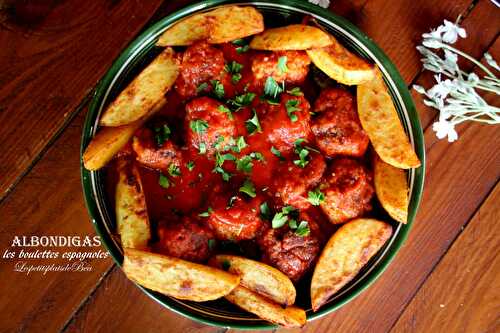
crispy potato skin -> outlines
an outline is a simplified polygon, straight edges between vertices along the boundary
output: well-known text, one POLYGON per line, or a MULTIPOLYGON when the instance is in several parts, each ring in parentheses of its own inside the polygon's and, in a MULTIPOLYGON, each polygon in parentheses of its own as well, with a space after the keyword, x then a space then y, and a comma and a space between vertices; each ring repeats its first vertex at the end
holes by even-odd
POLYGON ((286 308, 282 308, 279 304, 273 302, 258 294, 253 292, 242 286, 238 286, 229 293, 225 298, 232 303, 247 311, 255 314, 259 317, 273 323, 281 325, 285 327, 302 327, 306 322, 306 315, 304 310, 294 306, 290 306, 286 308))
POLYGON ((250 44, 250 48, 260 50, 280 51, 285 50, 308 50, 308 49, 325 47, 332 44, 332 41, 329 35, 318 28, 311 26, 299 24, 295 24, 282 27, 267 29, 262 33, 253 38, 250 44))
POLYGON ((215 44, 228 42, 262 32, 264 29, 264 22, 262 14, 253 7, 227 6, 207 12, 193 15, 176 24, 163 33, 158 40, 157 45, 162 46, 183 46, 190 45, 197 41, 206 40, 210 43, 215 44))
POLYGON ((132 162, 128 160, 120 159, 117 164, 117 169, 119 177, 116 187, 115 198, 116 205, 115 208, 117 225, 123 247, 139 249, 147 249, 151 234, 149 219, 147 211, 146 202, 140 175, 136 165, 132 162))
POLYGON ((392 227, 388 224, 377 220, 360 218, 352 221, 342 226, 331 238, 326 245, 321 254, 313 274, 311 285, 311 298, 313 311, 317 311, 332 296, 356 276, 360 270, 378 251, 390 237, 392 233, 392 227))
POLYGON ((205 301, 217 299, 226 295, 238 285, 240 280, 238 276, 230 274, 224 271, 211 267, 193 263, 176 258, 133 249, 125 249, 125 253, 123 265, 123 269, 128 278, 137 283, 149 289, 180 299, 195 301, 205 301))
POLYGON ((407 223, 408 215, 408 204, 409 200, 408 195, 408 188, 405 171, 383 162, 378 156, 374 156, 374 180, 375 190, 379 201, 392 218, 402 223, 407 223))
POLYGON ((240 276, 240 285, 277 303, 284 306, 288 306, 295 303, 296 291, 294 286, 290 279, 284 274, 278 270, 270 266, 263 263, 245 258, 232 255, 217 255, 212 259, 212 263, 218 268, 222 268, 225 262, 229 264, 228 272, 240 276))
POLYGON ((331 34, 330 37, 332 44, 326 47, 307 50, 307 54, 315 65, 327 75, 338 82, 347 85, 356 85, 370 81, 374 78, 374 69, 372 65, 349 51, 338 42, 331 34))
POLYGON ((179 61, 171 48, 167 48, 162 52, 119 94, 106 110, 100 120, 100 124, 104 126, 119 126, 128 124, 141 118, 147 114, 149 110, 156 108, 158 104, 165 100, 164 95, 173 85, 179 73, 179 61))
POLYGON ((383 161, 395 167, 404 169, 415 168, 421 165, 420 161, 414 151, 402 126, 393 102, 386 86, 383 80, 381 72, 377 69, 374 79, 357 87, 357 97, 358 113, 362 126, 368 135, 375 150, 383 161))

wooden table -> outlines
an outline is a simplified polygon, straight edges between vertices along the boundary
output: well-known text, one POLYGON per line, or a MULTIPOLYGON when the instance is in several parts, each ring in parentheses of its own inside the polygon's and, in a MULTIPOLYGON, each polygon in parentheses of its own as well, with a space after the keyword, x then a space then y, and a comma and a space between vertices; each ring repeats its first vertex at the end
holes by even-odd
MULTIPOLYGON (((83 202, 79 170, 79 145, 86 108, 93 88, 120 52, 141 30, 159 18, 185 5, 187 1, 127 1, 95 0, 86 2, 46 0, 42 1, 19 1, 16 7, 8 6, 14 1, 2 1, 0 37, 0 252, 10 248, 14 235, 95 235, 83 202)), ((409 239, 383 276, 359 297, 341 309, 296 331, 313 332, 491 332, 500 330, 500 229, 498 225, 500 200, 500 127, 466 123, 458 127, 459 140, 453 144, 437 140, 430 126, 436 117, 436 112, 424 106, 420 97, 413 93, 425 131, 426 151, 428 157, 425 190, 420 210, 409 239)), ((13 271, 14 261, 2 258, 0 272, 0 332, 63 332, 221 332, 226 330, 201 325, 166 310, 138 290, 109 258, 85 261, 94 268, 89 272, 57 272, 25 274, 13 271)), ((458 47, 477 57, 488 51, 500 60, 500 10, 487 0, 460 0, 446 1, 424 0, 333 0, 330 9, 354 22, 381 46, 394 62, 409 86, 415 83, 430 85, 431 76, 421 73, 421 65, 415 47, 420 41, 421 34, 438 25, 446 18, 453 21, 459 15, 469 37, 459 42, 458 47)))

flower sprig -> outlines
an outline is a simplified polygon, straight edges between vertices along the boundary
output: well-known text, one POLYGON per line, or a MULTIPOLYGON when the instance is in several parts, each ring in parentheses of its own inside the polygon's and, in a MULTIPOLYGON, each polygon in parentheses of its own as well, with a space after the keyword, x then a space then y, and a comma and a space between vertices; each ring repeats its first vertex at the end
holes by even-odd
POLYGON ((445 20, 444 24, 428 33, 423 34, 422 46, 416 48, 422 55, 423 68, 435 73, 436 84, 428 90, 415 84, 413 87, 417 92, 425 96, 424 104, 439 110, 439 118, 432 127, 439 139, 447 137, 449 142, 457 141, 458 135, 454 126, 465 121, 475 121, 490 124, 500 124, 500 108, 489 104, 478 94, 479 90, 500 95, 500 81, 494 73, 500 71, 500 67, 490 54, 484 53, 484 59, 491 69, 466 53, 452 46, 458 39, 467 37, 467 32, 456 23, 445 20), (468 73, 460 69, 457 63, 459 56, 464 58, 473 63, 486 74, 482 78, 472 72, 468 73), (442 58, 438 53, 441 49, 442 58), (430 49, 436 49, 435 53, 430 49))

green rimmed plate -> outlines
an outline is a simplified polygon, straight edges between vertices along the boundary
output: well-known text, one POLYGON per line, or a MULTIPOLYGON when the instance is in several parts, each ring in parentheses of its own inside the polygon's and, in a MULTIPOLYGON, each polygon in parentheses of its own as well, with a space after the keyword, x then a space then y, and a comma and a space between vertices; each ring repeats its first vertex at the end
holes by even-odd
MULTIPOLYGON (((229 4, 253 5, 264 14, 266 26, 279 26, 299 22, 306 15, 310 15, 347 47, 379 66, 383 74, 402 122, 413 146, 422 163, 422 167, 408 171, 408 179, 410 186, 410 201, 408 223, 404 225, 392 221, 395 233, 384 247, 364 268, 353 281, 347 285, 315 314, 310 308, 309 291, 307 285, 302 284, 297 287, 298 298, 296 303, 306 309, 308 320, 316 319, 339 308, 357 296, 378 278, 392 260, 407 237, 418 208, 423 188, 425 159, 423 135, 418 115, 406 85, 393 64, 381 50, 371 40, 348 21, 319 7, 300 0, 286 1, 258 1, 252 2, 217 0, 212 0, 191 5, 164 18, 150 27, 134 40, 121 54, 97 86, 84 124, 81 147, 81 155, 98 128, 98 120, 104 108, 125 86, 158 50, 154 45, 160 34, 180 19, 198 12, 229 4)), ((270 329, 274 326, 229 304, 224 300, 201 303, 182 301, 139 287, 150 297, 175 312, 197 321, 212 325, 242 329, 270 329)), ((114 213, 104 193, 104 181, 102 172, 90 172, 81 165, 82 182, 86 203, 93 225, 117 264, 121 265, 123 258, 122 250, 114 234, 114 213)))

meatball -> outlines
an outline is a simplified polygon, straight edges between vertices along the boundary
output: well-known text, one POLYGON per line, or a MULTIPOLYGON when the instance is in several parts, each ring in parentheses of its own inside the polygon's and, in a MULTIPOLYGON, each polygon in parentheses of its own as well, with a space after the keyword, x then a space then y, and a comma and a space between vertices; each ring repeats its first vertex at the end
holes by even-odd
POLYGON ((275 192, 275 197, 285 205, 291 205, 302 210, 311 206, 307 199, 308 195, 307 190, 315 186, 319 183, 322 176, 326 168, 326 164, 324 159, 320 154, 312 153, 309 162, 304 168, 302 168, 296 165, 291 160, 279 166, 275 174, 275 178, 273 184, 273 188, 275 192))
POLYGON ((309 140, 312 136, 310 125, 310 105, 306 99, 302 96, 294 96, 287 94, 281 94, 280 105, 271 105, 266 102, 262 105, 260 112, 262 115, 261 126, 265 136, 271 145, 284 154, 292 153, 296 140, 301 139, 309 140))
POLYGON ((224 204, 217 203, 212 207, 212 211, 208 219, 208 223, 218 239, 223 240, 228 240, 237 241, 254 239, 261 230, 263 226, 263 222, 260 217, 260 205, 263 201, 259 196, 247 201, 236 195, 229 200, 224 200, 224 204))
POLYGON ((268 77, 272 76, 278 83, 284 81, 288 84, 301 84, 306 78, 311 60, 304 51, 278 51, 280 52, 263 53, 259 53, 252 59, 252 71, 256 84, 263 86, 268 77), (286 57, 286 71, 282 71, 278 66, 279 57, 286 57))
POLYGON ((288 276, 294 282, 299 281, 309 270, 319 254, 320 248, 318 239, 311 233, 306 236, 300 236, 291 230, 284 227, 277 229, 267 229, 258 240, 259 246, 263 254, 262 261, 275 267, 288 276))
MULTIPOLYGON (((225 65, 223 52, 205 42, 198 42, 188 47, 183 55, 179 76, 178 77, 175 86, 176 91, 182 96, 188 98, 196 96, 198 92, 198 87, 203 83, 210 83, 209 81, 219 79, 223 70, 225 65)), ((209 84, 208 84, 206 90, 211 89, 209 84)))
POLYGON ((196 262, 202 262, 207 260, 211 255, 211 248, 209 241, 214 239, 214 235, 208 228, 197 223, 195 220, 185 216, 181 221, 173 222, 168 222, 160 221, 158 228, 158 234, 159 240, 155 247, 158 252, 186 260, 196 262))
POLYGON ((138 162, 150 168, 162 171, 167 170, 171 164, 178 166, 182 163, 182 156, 181 152, 175 144, 168 140, 159 145, 153 141, 153 132, 146 128, 144 128, 137 132, 132 141, 132 149, 137 154, 136 158, 138 162))
POLYGON ((330 221, 335 224, 342 223, 354 218, 358 217, 372 209, 371 202, 374 192, 371 173, 359 162, 353 159, 347 158, 341 158, 334 161, 326 173, 323 182, 320 187, 325 196, 325 200, 321 205, 322 209, 328 217, 330 221))
POLYGON ((315 136, 318 147, 326 156, 331 157, 338 155, 345 155, 359 157, 365 153, 369 143, 369 139, 361 126, 356 109, 354 98, 350 93, 342 89, 329 88, 322 91, 315 103, 314 107, 314 111, 320 114, 312 120, 311 129, 315 136))
POLYGON ((236 136, 237 132, 235 121, 226 113, 222 112, 219 108, 222 104, 215 100, 208 97, 201 97, 193 100, 186 105, 186 113, 185 124, 186 142, 189 147, 193 147, 203 154, 204 152, 213 153, 216 149, 217 144, 221 147, 230 145, 231 139, 236 136))

